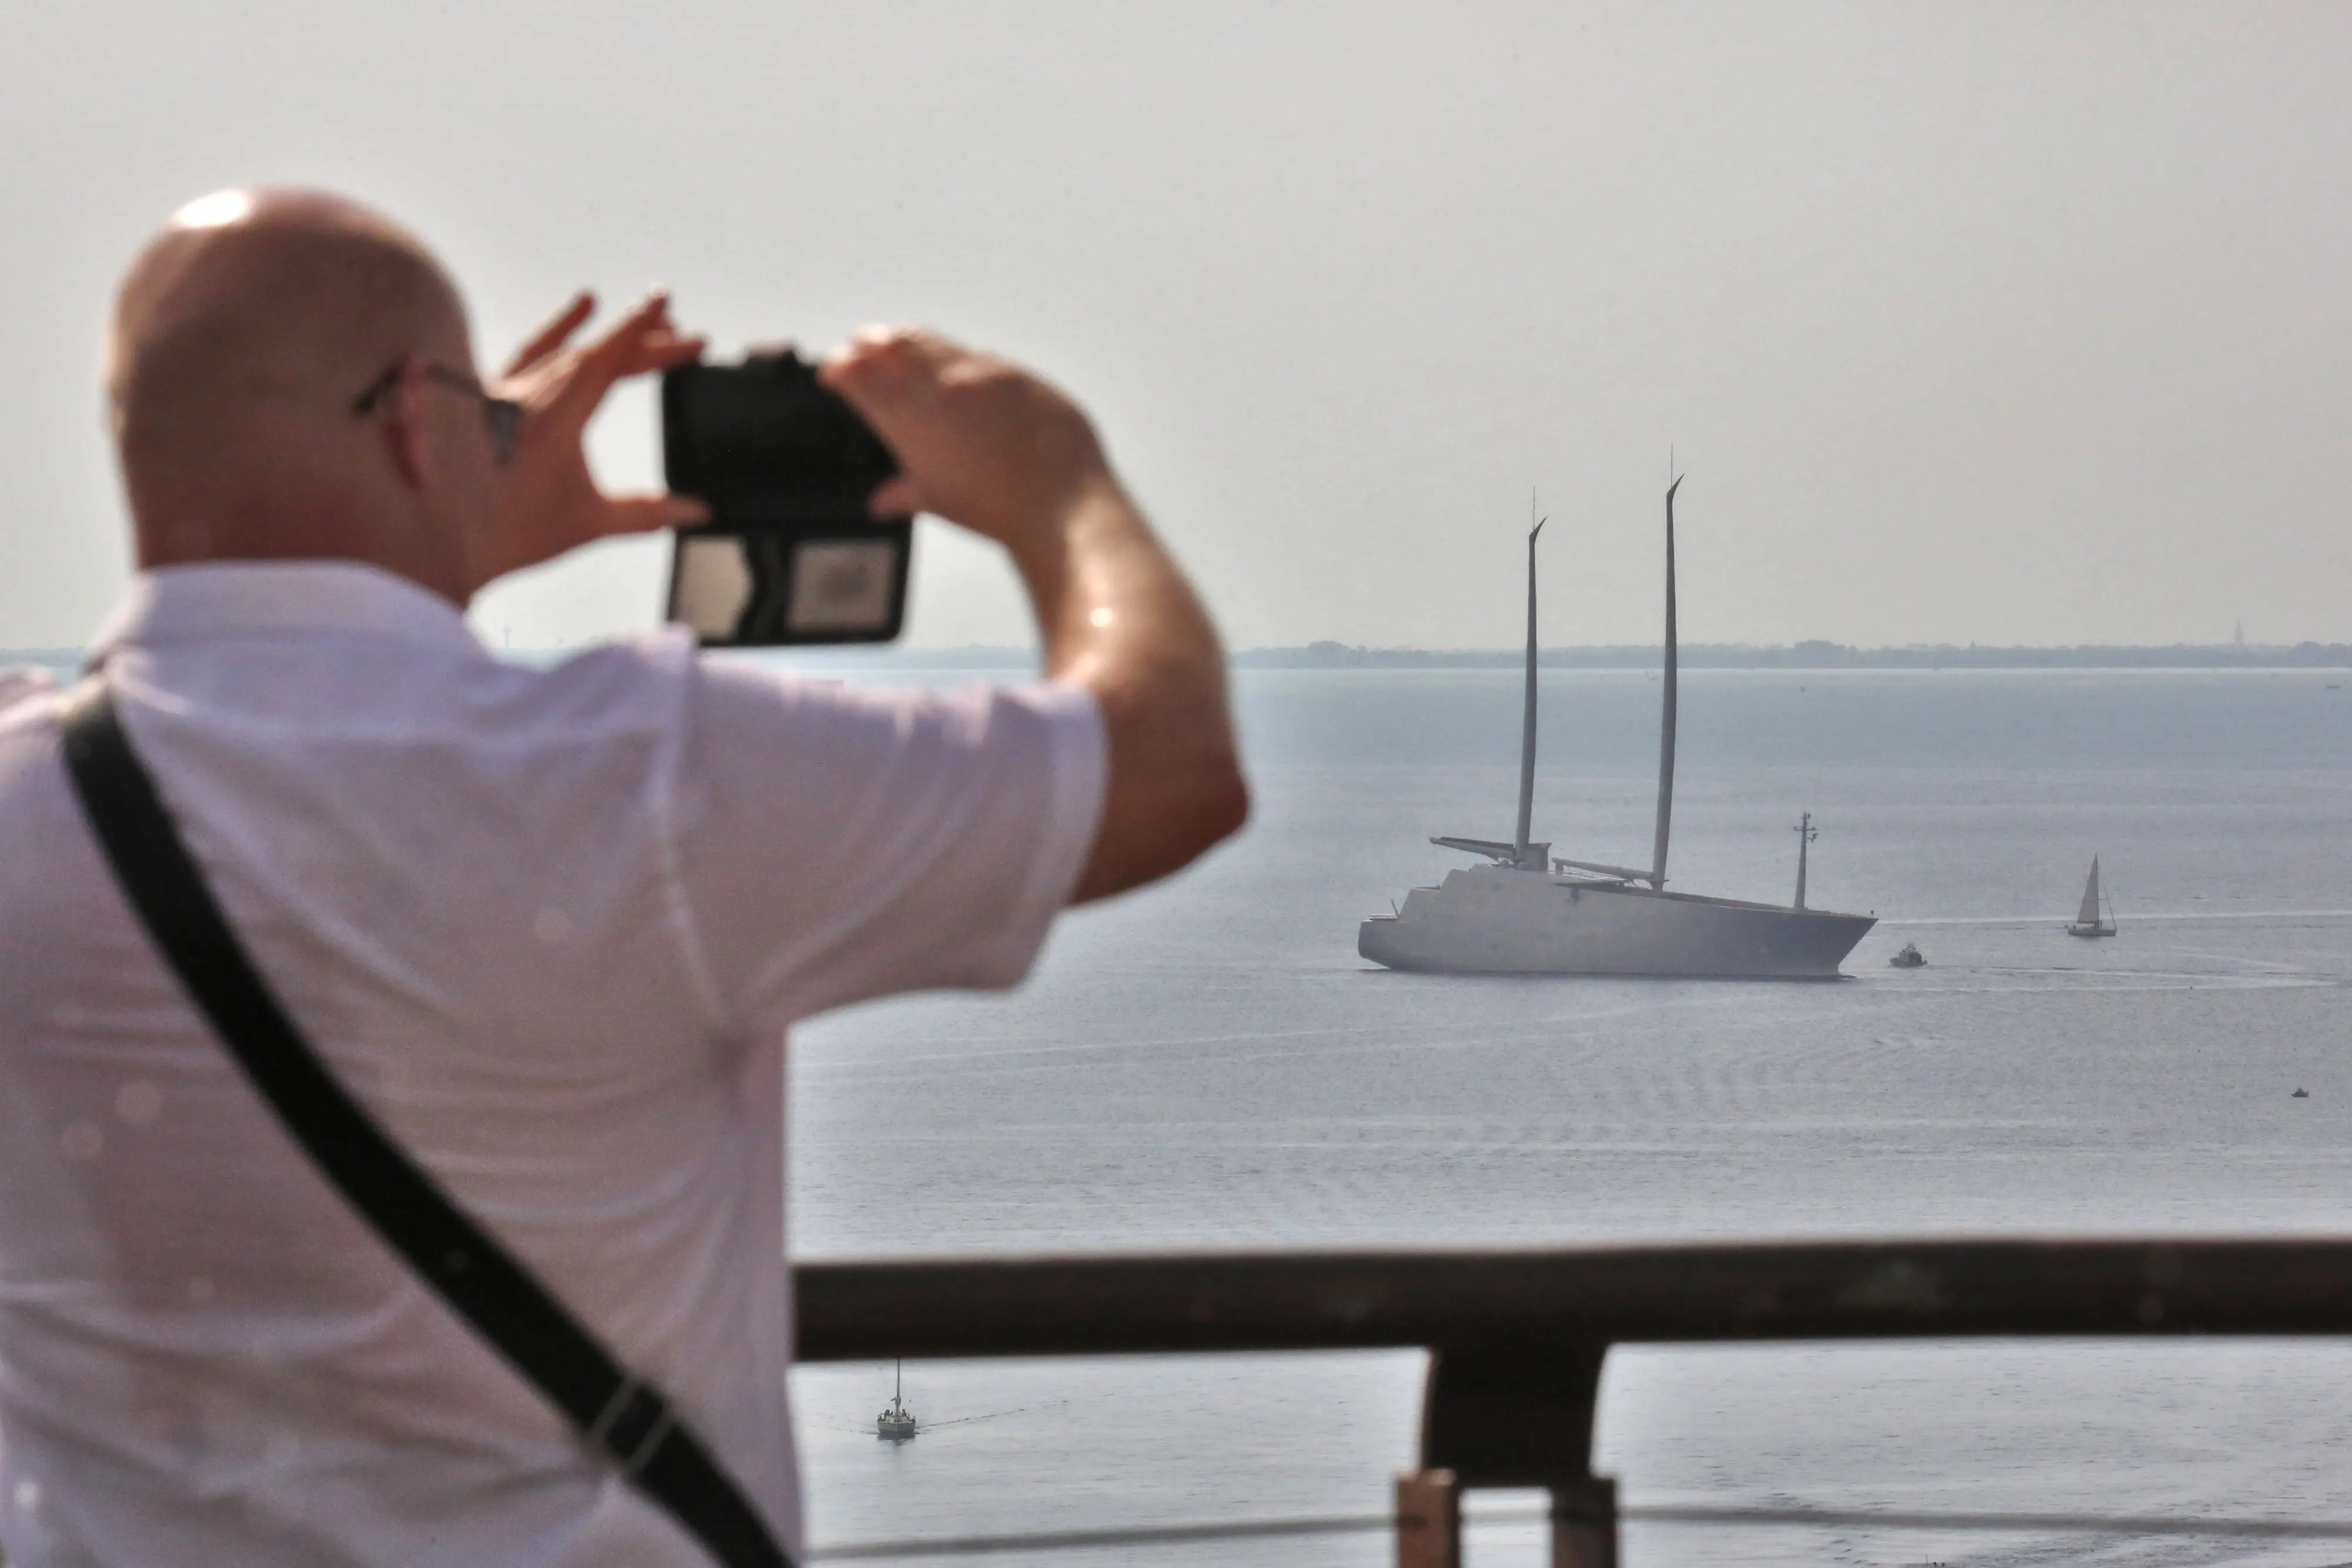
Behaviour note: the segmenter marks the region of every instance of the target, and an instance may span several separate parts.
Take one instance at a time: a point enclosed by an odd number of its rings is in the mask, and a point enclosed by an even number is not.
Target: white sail
[[[2098,858],[2095,856],[2077,917],[2077,924],[2086,926],[2096,926],[2102,923],[2102,916],[2099,888]]]

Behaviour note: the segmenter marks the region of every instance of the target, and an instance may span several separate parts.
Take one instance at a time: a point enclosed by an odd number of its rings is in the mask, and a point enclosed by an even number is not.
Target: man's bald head
[[[120,289],[110,340],[108,387],[117,430],[128,447],[168,437],[180,426],[232,419],[253,402],[342,390],[348,396],[400,355],[449,350],[465,340],[464,314],[455,287],[417,239],[377,214],[333,195],[302,192],[224,192],[189,204],[142,254]]]
[[[190,204],[142,253],[120,288],[109,339],[107,381],[111,417],[144,559],[157,561],[222,557],[370,555],[367,539],[308,539],[302,531],[383,507],[381,451],[352,408],[359,393],[390,367],[404,361],[470,367],[465,312],[453,283],[417,239],[379,214],[330,193],[290,191],[226,191]]]

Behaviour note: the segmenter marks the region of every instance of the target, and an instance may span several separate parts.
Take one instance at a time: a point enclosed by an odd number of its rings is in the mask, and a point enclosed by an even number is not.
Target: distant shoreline
[[[1678,656],[1684,669],[1800,670],[2279,670],[2352,668],[2352,643],[2048,647],[1922,646],[1862,649],[1820,640],[1789,645],[1683,644]],[[1302,647],[1244,648],[1230,655],[1233,665],[1244,670],[1377,670],[1518,669],[1525,659],[1522,650],[1436,650],[1365,647],[1320,641]],[[967,646],[960,648],[802,651],[794,662],[862,668],[875,666],[980,670],[1034,669],[1036,653],[1027,648]],[[1541,667],[1567,669],[1658,669],[1661,649],[1653,644],[1549,647],[1538,653]]]
[[[1829,670],[1853,669],[2289,669],[2352,667],[2352,643],[2304,643],[2293,645],[2183,644],[2147,646],[2011,647],[1930,645],[1863,649],[1820,640],[1779,646],[1683,643],[1678,653],[1684,668]],[[1526,657],[1521,650],[1461,651],[1364,648],[1326,642],[1297,648],[1244,650],[1234,656],[1235,665],[1256,668],[1518,668]],[[1541,666],[1569,668],[1656,668],[1662,654],[1656,644],[1545,648],[1538,657]]]
[[[2278,670],[2352,668],[2352,643],[2112,645],[2018,647],[1930,645],[1865,648],[1811,640],[1791,645],[1684,644],[1679,653],[1684,668],[1782,670]],[[1248,648],[1234,653],[1231,663],[1239,669],[1307,670],[1517,669],[1525,657],[1521,650],[1436,650],[1366,647],[1326,641],[1297,647]],[[1033,670],[1037,657],[1033,648],[971,645],[950,648],[815,648],[778,652],[810,667],[1005,670]],[[1656,669],[1661,649],[1653,645],[1559,646],[1539,653],[1541,667],[1576,669]],[[70,649],[0,650],[0,666],[28,664],[58,668],[79,668],[83,653]],[[530,650],[537,654],[559,653],[566,650]]]

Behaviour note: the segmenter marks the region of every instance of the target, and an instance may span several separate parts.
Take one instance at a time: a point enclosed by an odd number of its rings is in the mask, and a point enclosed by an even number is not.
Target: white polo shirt
[[[858,999],[931,987],[1010,987],[1026,972],[1091,845],[1106,770],[1099,716],[1086,693],[1053,685],[945,697],[847,690],[696,653],[680,635],[651,635],[530,671],[489,657],[449,605],[396,577],[352,564],[186,566],[144,575],[99,643],[128,729],[233,922],[289,1010],[360,1101],[634,1368],[657,1380],[795,1551],[800,1518],[784,1381],[793,1333],[783,1239],[783,1035],[793,1020]],[[11,1568],[477,1564],[704,1568],[708,1558],[666,1515],[587,1458],[547,1405],[411,1274],[318,1176],[192,1009],[121,900],[61,770],[52,681],[0,673],[0,1542]]]

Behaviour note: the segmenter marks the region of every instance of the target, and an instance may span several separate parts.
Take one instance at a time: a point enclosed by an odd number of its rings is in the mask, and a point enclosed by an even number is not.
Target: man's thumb
[[[912,515],[925,509],[919,488],[909,476],[901,475],[879,486],[869,498],[868,512],[876,517],[894,517]]]
[[[608,532],[618,534],[646,532],[698,525],[710,520],[710,508],[698,497],[675,495],[635,495],[614,497],[607,506]]]

